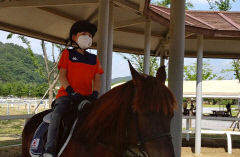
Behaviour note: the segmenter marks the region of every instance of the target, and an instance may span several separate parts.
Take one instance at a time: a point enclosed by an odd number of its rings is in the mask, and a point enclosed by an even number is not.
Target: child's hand
[[[79,102],[84,99],[84,98],[85,97],[80,94],[74,91],[71,86],[68,86],[66,89],[66,91],[72,100],[72,101],[76,103],[77,102]]]
[[[97,91],[93,91],[93,93],[92,94],[88,96],[88,100],[91,101],[97,100],[99,93]]]

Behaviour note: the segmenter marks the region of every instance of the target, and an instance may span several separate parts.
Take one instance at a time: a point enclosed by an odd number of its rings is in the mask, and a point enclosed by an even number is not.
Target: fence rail
[[[24,114],[22,115],[14,115],[0,116],[0,120],[8,120],[21,119],[27,119],[31,118],[34,114]]]
[[[240,121],[240,118],[234,117],[216,117],[202,116],[202,120],[213,120],[228,121]],[[182,119],[196,119],[196,116],[183,116]]]

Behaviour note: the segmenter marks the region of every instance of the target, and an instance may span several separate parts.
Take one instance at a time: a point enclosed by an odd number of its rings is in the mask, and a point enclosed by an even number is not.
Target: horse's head
[[[174,96],[172,93],[165,85],[166,76],[165,67],[161,67],[158,69],[156,77],[146,75],[142,75],[137,72],[132,66],[129,61],[130,70],[132,75],[133,81],[135,88],[135,92],[133,100],[133,110],[136,114],[135,119],[136,123],[135,129],[139,131],[137,131],[136,141],[142,143],[142,148],[147,152],[149,156],[153,157],[158,156],[163,156],[167,157],[173,155],[173,151],[171,138],[170,133],[170,126],[171,118],[173,117],[174,111],[176,107],[176,101]],[[134,130],[134,127],[131,129]]]
[[[139,74],[130,63],[130,68],[133,80],[114,88],[99,98],[93,105],[92,110],[76,132],[80,135],[84,135],[88,140],[89,145],[99,143],[103,145],[103,152],[106,151],[115,156],[121,156],[125,152],[128,147],[142,143],[140,146],[144,147],[144,151],[146,151],[150,157],[157,157],[162,156],[167,157],[172,155],[173,153],[172,141],[169,135],[170,131],[170,122],[173,115],[176,104],[175,98],[169,89],[165,85],[166,75],[164,67],[159,68],[156,77]],[[96,154],[99,156],[106,156],[101,154]],[[121,155],[115,155],[120,153]]]

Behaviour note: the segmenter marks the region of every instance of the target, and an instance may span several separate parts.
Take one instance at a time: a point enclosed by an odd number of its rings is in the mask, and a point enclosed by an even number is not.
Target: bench
[[[228,111],[220,111],[212,110],[213,114],[212,112],[211,116],[216,116],[216,117],[220,116],[225,117],[229,117],[230,115]]]
[[[232,152],[232,144],[231,135],[240,135],[240,132],[232,131],[227,131],[211,130],[201,130],[201,134],[226,134],[227,136],[227,141],[228,153],[231,154]],[[195,131],[193,130],[183,130],[182,133],[189,134],[195,134]]]

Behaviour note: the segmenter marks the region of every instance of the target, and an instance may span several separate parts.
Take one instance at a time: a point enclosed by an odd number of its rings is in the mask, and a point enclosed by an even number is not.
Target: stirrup
[[[44,157],[54,157],[52,154],[48,153],[44,153],[43,156]]]
[[[78,106],[78,110],[80,111],[85,105],[85,104],[90,103],[90,101],[86,99],[82,101],[81,102]]]

